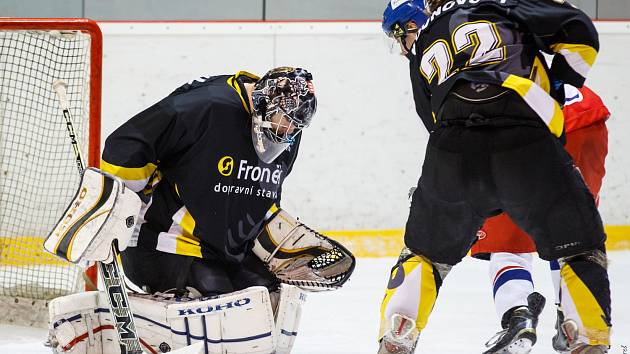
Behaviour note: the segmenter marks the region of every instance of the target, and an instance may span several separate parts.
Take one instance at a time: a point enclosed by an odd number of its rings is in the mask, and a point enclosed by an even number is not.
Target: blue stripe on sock
[[[525,280],[530,282],[533,284],[532,278],[530,272],[524,269],[511,269],[501,274],[495,282],[493,290],[493,297],[496,296],[496,293],[501,286],[507,282],[513,280]]]
[[[549,262],[551,271],[555,271],[560,270],[560,266],[558,261],[557,260],[553,260]]]

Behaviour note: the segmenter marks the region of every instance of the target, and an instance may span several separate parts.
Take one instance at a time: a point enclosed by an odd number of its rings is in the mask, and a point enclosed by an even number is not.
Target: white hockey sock
[[[492,253],[490,261],[489,274],[493,283],[493,292],[495,307],[498,316],[502,317],[505,312],[514,307],[519,306],[528,306],[527,297],[534,289],[531,273],[533,257],[531,253],[521,253],[517,254],[511,253]]]
[[[551,273],[551,279],[553,284],[555,297],[555,304],[560,304],[560,266],[557,260],[549,261]]]

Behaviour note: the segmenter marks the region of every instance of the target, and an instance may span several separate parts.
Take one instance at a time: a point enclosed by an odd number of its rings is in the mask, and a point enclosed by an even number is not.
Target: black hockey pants
[[[488,103],[466,103],[452,96],[447,99],[437,128],[430,136],[420,179],[413,197],[405,233],[405,243],[414,253],[422,255],[435,263],[456,264],[466,255],[476,238],[476,234],[486,218],[505,211],[513,221],[533,238],[541,258],[551,260],[603,247],[605,236],[602,223],[593,198],[571,158],[561,143],[515,94],[510,93]]]
[[[266,267],[258,257],[251,253],[239,264],[224,263],[212,260],[167,253],[155,250],[150,250],[140,247],[130,247],[123,252],[122,259],[125,275],[133,282],[151,293],[191,287],[195,288],[204,296],[209,296],[229,293],[252,286],[264,286],[274,291],[280,285],[274,275],[268,271]]]

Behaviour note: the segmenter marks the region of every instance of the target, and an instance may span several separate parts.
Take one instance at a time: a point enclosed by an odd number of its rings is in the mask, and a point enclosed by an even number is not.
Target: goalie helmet
[[[260,159],[266,163],[270,163],[292,144],[299,133],[311,123],[312,118],[315,113],[317,104],[312,83],[312,75],[307,71],[301,68],[285,67],[281,67],[270,70],[256,83],[252,93],[253,111],[252,137],[255,149]]]
[[[406,23],[413,20],[418,27],[422,26],[428,18],[425,12],[425,4],[424,0],[391,0],[383,13],[382,28],[387,36],[399,39],[403,37],[408,33]]]

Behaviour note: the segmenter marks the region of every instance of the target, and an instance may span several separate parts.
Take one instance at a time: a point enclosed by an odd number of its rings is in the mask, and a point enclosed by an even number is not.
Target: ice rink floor
[[[362,258],[357,260],[357,268],[350,282],[338,292],[311,294],[304,309],[302,322],[293,353],[298,354],[353,354],[376,353],[376,334],[378,327],[378,312],[389,270],[395,259],[368,259]],[[482,353],[484,349],[483,343],[499,329],[499,320],[494,310],[486,262],[468,258],[453,269],[444,283],[428,325],[421,335],[416,353],[446,354],[473,353]],[[612,291],[613,321],[613,340],[610,354],[629,354],[630,340],[630,252],[611,252],[609,270]],[[534,266],[534,279],[537,290],[547,297],[547,305],[541,316],[538,328],[538,342],[531,354],[552,354],[551,339],[554,333],[555,313],[553,291],[546,262],[537,259]],[[25,328],[0,325],[0,354],[31,354],[50,353],[49,349],[42,346],[47,332],[42,329]]]

